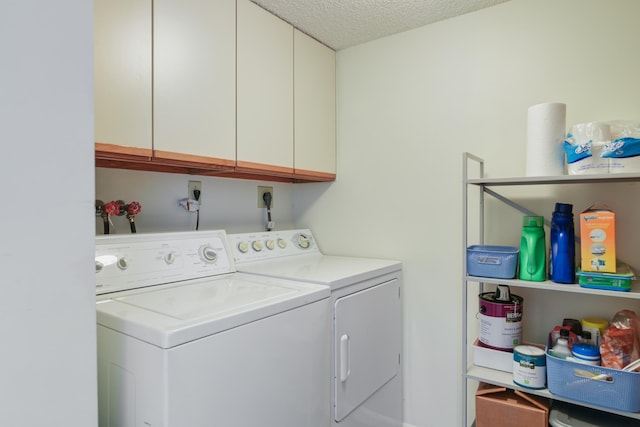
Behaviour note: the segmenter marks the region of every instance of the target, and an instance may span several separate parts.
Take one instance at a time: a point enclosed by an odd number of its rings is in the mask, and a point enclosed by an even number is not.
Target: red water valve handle
[[[117,215],[120,213],[120,207],[118,203],[114,201],[110,201],[104,205],[104,211],[108,216],[112,216]]]
[[[127,211],[129,215],[136,215],[140,213],[142,209],[141,203],[134,201],[127,205]]]

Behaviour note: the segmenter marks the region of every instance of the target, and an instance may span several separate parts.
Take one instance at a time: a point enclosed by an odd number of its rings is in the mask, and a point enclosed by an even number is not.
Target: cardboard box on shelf
[[[550,403],[549,399],[525,393],[518,390],[513,390],[480,382],[476,395],[476,427],[548,427]]]
[[[581,271],[588,271],[607,272],[616,273],[616,244],[615,221],[615,214],[612,210],[605,206],[592,205],[585,210],[580,215],[581,259]]]

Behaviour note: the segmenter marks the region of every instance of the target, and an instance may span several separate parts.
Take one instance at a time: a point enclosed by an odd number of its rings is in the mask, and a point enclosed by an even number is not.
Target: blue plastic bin
[[[519,253],[518,247],[493,245],[472,245],[467,248],[467,269],[468,275],[483,277],[510,279],[515,277]]]
[[[607,408],[630,412],[640,412],[640,372],[630,372],[598,366],[589,365],[562,359],[550,355],[547,350],[546,357],[547,381],[549,391],[553,394],[588,404],[598,405]]]

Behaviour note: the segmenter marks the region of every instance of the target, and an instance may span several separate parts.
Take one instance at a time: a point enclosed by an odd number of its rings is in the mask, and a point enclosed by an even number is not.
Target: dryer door
[[[394,279],[339,299],[335,303],[334,334],[334,355],[335,421],[340,421],[364,402],[392,378],[400,373],[401,331],[400,280]]]

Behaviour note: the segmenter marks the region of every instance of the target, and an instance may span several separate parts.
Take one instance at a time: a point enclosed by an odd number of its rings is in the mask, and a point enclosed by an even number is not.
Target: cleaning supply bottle
[[[520,264],[519,277],[521,280],[534,281],[546,281],[546,257],[545,234],[543,226],[544,218],[541,216],[523,216],[523,223],[520,247]]]
[[[575,283],[575,235],[572,208],[572,204],[556,203],[551,222],[550,233],[549,277],[553,282],[570,284]]]
[[[572,356],[572,352],[569,346],[568,340],[569,336],[569,331],[565,329],[560,329],[560,336],[557,340],[555,345],[553,347],[549,352],[552,355],[559,358],[564,359]]]

